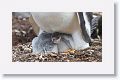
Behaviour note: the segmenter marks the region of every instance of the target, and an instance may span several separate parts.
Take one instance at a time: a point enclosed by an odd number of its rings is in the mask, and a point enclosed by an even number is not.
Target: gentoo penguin
[[[100,39],[101,38],[102,40],[102,15],[99,15],[97,16],[92,19],[92,23],[91,34],[91,38],[96,39],[94,38],[99,38]]]
[[[43,30],[43,34],[42,32],[39,36],[34,38],[32,42],[33,52],[34,53],[44,53],[53,52],[57,53],[66,51],[66,50],[74,48],[73,44],[74,45],[72,38],[73,37],[69,34],[61,33],[57,32],[53,33],[48,33],[44,31]]]
[[[87,15],[85,12],[77,12],[79,13],[71,12],[31,12],[31,15],[33,19],[39,28],[39,32],[35,32],[39,34],[37,35],[40,35],[44,32],[42,31],[46,31],[48,33],[53,33],[57,32],[62,33],[70,34],[72,37],[74,45],[74,49],[78,49],[76,50],[83,49],[89,47],[90,37],[91,33],[90,30],[91,32],[90,28],[91,28],[88,16]],[[37,40],[33,40],[32,44],[34,45]]]
[[[89,14],[89,12],[85,13],[87,12],[30,12],[31,16],[30,18],[30,22],[33,24],[33,28],[35,32],[38,36],[38,37],[33,39],[32,43],[33,47],[33,50],[37,49],[35,44],[38,42],[40,37],[47,33],[52,34],[61,33],[69,34],[72,36],[70,37],[66,36],[68,35],[62,35],[62,36],[65,40],[69,40],[73,43],[72,46],[73,49],[78,49],[76,50],[83,49],[89,47],[89,43],[91,40],[90,41],[91,29],[90,31],[91,26],[90,21],[91,23],[89,16],[91,16],[87,14]],[[65,45],[65,42],[64,41],[60,39],[62,43],[58,42],[61,44],[59,44],[64,50]],[[45,31],[46,33],[42,33]],[[65,51],[63,50],[62,50],[60,51]],[[46,37],[45,39],[47,39]]]

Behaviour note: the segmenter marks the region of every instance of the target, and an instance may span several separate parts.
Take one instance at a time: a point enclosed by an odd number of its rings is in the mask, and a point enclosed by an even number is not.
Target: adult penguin
[[[79,49],[83,49],[89,47],[89,42],[91,41],[90,37],[91,33],[90,27],[91,29],[89,18],[90,17],[86,14],[88,13],[82,12],[31,12],[31,17],[37,26],[33,26],[38,28],[34,29],[38,32],[35,32],[39,35],[38,36],[44,32],[42,31],[45,31],[49,33],[53,33],[57,32],[62,33],[71,34],[73,39],[74,47],[72,48],[79,50]],[[35,43],[34,41],[33,44]]]

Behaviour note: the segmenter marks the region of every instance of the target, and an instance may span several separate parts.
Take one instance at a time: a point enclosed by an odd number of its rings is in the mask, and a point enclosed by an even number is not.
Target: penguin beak
[[[82,33],[82,36],[85,42],[90,43],[91,41],[91,39],[88,33],[87,32],[85,24],[84,15],[83,17],[83,12],[77,12],[78,19]]]

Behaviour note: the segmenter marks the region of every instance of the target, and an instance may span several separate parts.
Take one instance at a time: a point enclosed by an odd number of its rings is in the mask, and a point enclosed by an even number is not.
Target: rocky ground
[[[44,53],[38,54],[33,54],[32,52],[32,48],[31,43],[32,39],[36,36],[33,30],[31,25],[30,24],[28,19],[24,18],[25,19],[20,19],[13,17],[12,22],[12,61],[15,62],[102,62],[102,41],[99,39],[94,39],[92,42],[90,47],[83,50],[69,50],[65,52],[61,53],[48,53],[42,54]]]

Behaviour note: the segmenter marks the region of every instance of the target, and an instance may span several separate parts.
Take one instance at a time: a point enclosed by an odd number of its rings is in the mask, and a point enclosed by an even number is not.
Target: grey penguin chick
[[[67,34],[55,32],[56,33],[48,33],[44,31],[44,32],[39,35],[39,36],[34,38],[32,42],[33,52],[34,53],[42,53],[53,52],[57,53],[62,52],[74,47],[73,40],[72,41],[72,36]]]
[[[32,42],[33,52],[34,53],[45,53],[53,50],[53,48],[56,48],[55,50],[57,50],[57,46],[51,39],[51,35],[53,35],[51,33],[43,32],[42,34],[37,37],[34,38]],[[59,51],[54,51],[57,52]]]

